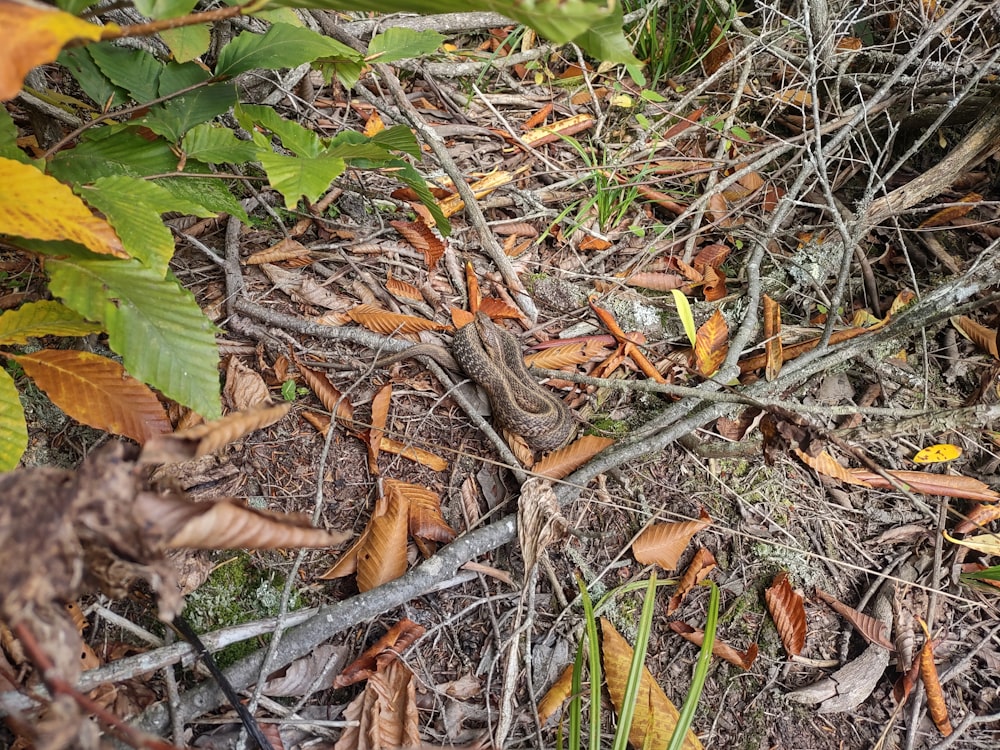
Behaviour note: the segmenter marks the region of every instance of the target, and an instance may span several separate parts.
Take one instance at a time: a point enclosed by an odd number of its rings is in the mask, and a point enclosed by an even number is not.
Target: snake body
[[[544,451],[556,449],[567,442],[575,430],[575,420],[563,402],[533,379],[524,364],[520,345],[514,336],[498,326],[484,313],[478,312],[474,321],[456,331],[450,354],[439,347],[420,345],[379,360],[375,365],[382,366],[411,356],[426,355],[447,366],[451,357],[471,379],[486,391],[497,424],[509,431],[521,436],[530,447]]]

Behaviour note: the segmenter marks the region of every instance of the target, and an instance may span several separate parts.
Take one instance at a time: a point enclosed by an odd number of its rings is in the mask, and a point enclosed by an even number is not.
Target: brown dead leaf
[[[920,677],[924,684],[929,713],[940,733],[944,736],[949,736],[953,730],[948,717],[948,710],[940,680],[934,661],[933,643],[930,637],[926,624],[921,620],[921,625],[926,635],[926,639],[920,653],[919,664]]]
[[[733,53],[721,27],[717,25],[714,25],[708,37],[711,47],[702,57],[702,65],[706,74],[711,76],[715,73],[727,62],[732,59]]]
[[[614,443],[614,439],[591,435],[584,435],[568,445],[544,456],[534,467],[534,472],[551,479],[560,479],[568,475],[573,471],[583,465],[598,453]]]
[[[562,343],[539,350],[525,356],[525,364],[529,367],[535,367],[558,370],[588,362],[606,353],[604,337],[588,337],[569,343]]]
[[[311,260],[311,251],[305,246],[293,238],[287,237],[267,249],[253,253],[245,259],[244,264],[249,265],[257,265],[292,260]]]
[[[237,411],[246,410],[257,406],[270,400],[270,396],[267,386],[260,374],[253,370],[242,362],[235,356],[231,356],[227,366],[225,384],[223,390],[223,395],[232,408]]]
[[[345,296],[333,293],[299,270],[287,270],[271,263],[262,263],[260,268],[275,286],[294,300],[302,304],[312,305],[325,308],[337,313],[345,313],[353,302]]]
[[[346,426],[353,427],[353,406],[330,381],[325,372],[310,367],[292,354],[292,358],[304,380],[323,405],[332,413],[336,413],[337,419]]]
[[[673,289],[679,289],[685,285],[687,281],[684,277],[678,274],[659,272],[641,272],[629,276],[626,280],[627,284],[657,291],[669,291]]]
[[[974,343],[983,351],[1000,360],[999,348],[1000,350],[1000,331],[985,326],[966,316],[953,316],[950,320],[953,326],[966,338]]]
[[[800,654],[805,644],[806,632],[806,618],[802,597],[793,590],[785,572],[781,572],[777,575],[772,584],[765,592],[765,599],[785,649],[790,656],[796,656]]]
[[[422,301],[423,297],[419,289],[413,285],[395,278],[390,273],[387,278],[386,283],[386,289],[395,296],[412,301]]]
[[[886,635],[886,624],[874,618],[844,604],[817,587],[814,592],[818,598],[826,603],[843,617],[870,643],[876,644],[890,651],[894,651],[895,647],[888,639]]]
[[[544,726],[548,721],[572,694],[572,681],[574,666],[571,662],[563,670],[558,678],[552,684],[538,703],[537,710],[540,725]]]
[[[696,552],[694,557],[679,581],[675,592],[668,602],[666,611],[668,615],[673,614],[679,607],[690,591],[707,576],[716,565],[716,561],[713,555],[707,548],[701,547]]]
[[[953,220],[964,216],[974,209],[978,203],[982,201],[983,196],[975,192],[971,192],[960,198],[957,205],[950,206],[935,213],[917,226],[920,228],[926,228],[942,226],[951,223]]]
[[[376,672],[369,678],[364,690],[347,707],[343,713],[344,719],[351,723],[343,732],[334,746],[334,750],[397,750],[401,748],[420,748],[422,743],[418,729],[418,712],[415,697],[415,680],[413,674],[399,658],[390,652],[379,656],[376,661]]]
[[[652,747],[659,748],[666,747],[677,724],[679,713],[653,678],[648,669],[644,665],[641,677],[632,726],[629,735],[629,742],[636,748]],[[601,618],[602,657],[608,690],[615,710],[620,714],[634,650],[606,618]],[[702,745],[694,733],[688,729],[682,745],[683,750],[702,750]]]
[[[387,651],[391,651],[396,654],[402,654],[417,640],[426,632],[426,628],[406,618],[397,622],[358,657],[344,668],[342,672],[333,680],[333,686],[338,689],[350,686],[367,679],[377,670],[377,657]]]
[[[783,363],[781,334],[781,317],[780,304],[765,294],[763,298],[763,323],[765,343],[765,379],[770,382],[777,378]]]
[[[444,253],[445,247],[443,242],[427,224],[420,222],[391,221],[390,223],[406,240],[410,244],[424,255],[428,270],[433,270]]]
[[[364,546],[357,552],[357,584],[360,592],[367,591],[401,576],[406,571],[409,503],[406,493],[390,491],[387,486],[385,496],[378,500],[367,530]]]
[[[448,466],[447,461],[436,454],[390,438],[383,437],[381,443],[381,450],[385,452],[395,454],[421,464],[435,471],[444,471]]]
[[[819,473],[842,481],[846,483],[870,488],[871,484],[858,478],[851,470],[845,467],[824,450],[814,457],[810,456],[798,448],[792,448],[793,452],[805,463]]]
[[[480,199],[502,186],[507,184],[513,180],[513,174],[507,171],[497,170],[469,186],[476,198]],[[463,209],[465,204],[463,200],[457,193],[438,202],[439,207],[445,217],[449,218]]]
[[[1000,517],[1000,504],[990,503],[978,503],[966,511],[965,516],[961,522],[957,524],[953,532],[955,534],[963,534],[978,529],[983,530],[983,527]]]
[[[722,272],[712,267],[705,267],[704,276],[702,286],[702,292],[704,297],[707,302],[714,302],[719,300],[727,295],[726,277]]]
[[[707,528],[711,522],[710,516],[702,509],[699,514],[701,520],[654,524],[645,529],[632,545],[633,557],[641,564],[656,564],[668,571],[676,568],[677,562],[695,534]]]
[[[548,125],[534,129],[521,136],[521,141],[526,145],[534,148],[561,140],[562,136],[574,135],[593,126],[595,121],[593,115],[582,113],[564,119],[555,121]]]
[[[697,329],[694,348],[696,369],[703,377],[711,377],[720,367],[728,352],[728,327],[725,320],[720,311],[716,310],[710,318]]]
[[[984,483],[971,477],[956,475],[942,475],[913,471],[900,471],[895,470],[885,472],[913,491],[927,494],[961,498],[982,502],[1000,502],[1000,494]],[[893,486],[879,475],[862,469],[851,469],[850,472],[855,478],[868,483],[872,487],[887,489]]]
[[[392,382],[384,384],[372,399],[371,425],[367,432],[367,450],[369,471],[374,477],[379,475],[377,460],[380,451],[392,396]]]
[[[415,537],[420,537],[427,540],[445,543],[452,541],[457,534],[444,520],[441,509],[441,499],[439,495],[426,487],[391,479],[385,479],[383,485],[386,494],[399,493],[405,495],[409,507],[408,524],[409,533]]]
[[[382,334],[409,333],[416,333],[422,331],[452,331],[452,326],[437,323],[418,317],[390,312],[367,304],[361,304],[348,311],[352,320],[368,329]]]
[[[478,309],[494,320],[506,319],[515,320],[519,320],[523,317],[520,311],[503,300],[493,297],[483,297],[480,302]]]
[[[335,678],[348,658],[348,648],[342,645],[320,644],[304,657],[297,659],[278,672],[269,676],[262,689],[263,694],[273,697],[304,697],[318,691],[333,687]]]
[[[758,654],[758,647],[756,643],[751,644],[746,651],[741,652],[727,643],[716,638],[713,643],[712,651],[713,655],[747,671],[751,668]],[[672,620],[669,624],[672,630],[696,646],[701,647],[704,641],[704,632],[696,629],[686,623]]]

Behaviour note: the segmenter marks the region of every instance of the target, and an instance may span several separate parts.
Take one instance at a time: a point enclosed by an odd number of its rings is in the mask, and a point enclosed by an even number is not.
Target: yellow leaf
[[[62,47],[73,39],[99,40],[103,32],[120,28],[113,23],[103,27],[88,23],[70,14],[40,3],[24,1],[0,0],[0,29],[4,29],[4,40],[0,48],[0,102],[14,98],[21,89],[24,76],[34,67],[54,61]]]
[[[671,290],[682,324],[692,346],[696,345],[696,327],[692,308],[686,296],[678,289]]]
[[[10,159],[0,158],[0,233],[38,240],[70,240],[83,245],[98,254],[108,254],[122,258],[129,258],[112,227],[104,220],[94,215],[69,187],[31,166]]]
[[[914,463],[921,464],[938,463],[951,461],[957,459],[962,453],[962,448],[958,446],[950,444],[936,444],[925,448],[919,451],[912,459]]]
[[[656,682],[647,668],[643,667],[633,721],[629,735],[629,742],[636,748],[662,748],[666,747],[677,724],[679,712]],[[615,711],[620,713],[624,700],[625,688],[634,650],[606,619],[601,618],[602,654],[608,689]],[[682,750],[702,750],[702,745],[695,734],[688,729],[682,745]]]

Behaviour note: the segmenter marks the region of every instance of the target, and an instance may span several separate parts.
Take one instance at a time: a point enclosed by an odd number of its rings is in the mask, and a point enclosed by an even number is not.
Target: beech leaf
[[[641,564],[656,564],[665,570],[675,570],[678,561],[693,536],[710,525],[711,519],[703,509],[700,514],[701,520],[653,524],[643,531],[632,545],[633,556]]]
[[[536,474],[553,479],[560,479],[568,475],[591,459],[595,455],[614,443],[614,439],[591,435],[584,435],[568,445],[544,456],[532,469]]]
[[[423,331],[451,331],[451,326],[441,324],[418,317],[386,311],[371,305],[361,304],[348,311],[348,315],[357,323],[370,330],[384,334],[401,333],[405,334]]]
[[[846,605],[817,587],[815,593],[817,597],[826,603],[851,623],[854,628],[870,643],[876,644],[890,651],[894,651],[895,647],[888,639],[885,633],[886,627],[885,623]]]
[[[792,656],[799,655],[804,647],[806,635],[806,618],[802,597],[793,590],[785,572],[781,572],[777,575],[772,584],[765,592],[765,600],[776,626],[786,652]]]
[[[716,638],[713,642],[712,652],[714,656],[718,657],[744,670],[750,669],[758,654],[758,647],[756,643],[751,644],[743,653],[732,646]],[[686,623],[672,620],[669,624],[673,631],[696,646],[701,647],[704,640],[704,632],[696,629]]]

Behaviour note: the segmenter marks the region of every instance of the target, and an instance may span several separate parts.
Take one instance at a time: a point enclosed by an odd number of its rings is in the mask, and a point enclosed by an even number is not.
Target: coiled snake
[[[453,368],[456,362],[474,382],[485,390],[489,398],[495,420],[503,428],[522,437],[533,448],[546,451],[560,447],[568,441],[575,429],[575,419],[562,401],[532,378],[523,361],[520,345],[514,336],[498,326],[484,313],[478,312],[474,321],[460,328],[455,334],[450,355],[444,348],[428,344],[420,344],[377,361],[375,365],[381,367],[396,361],[416,356],[430,356],[444,366]]]

